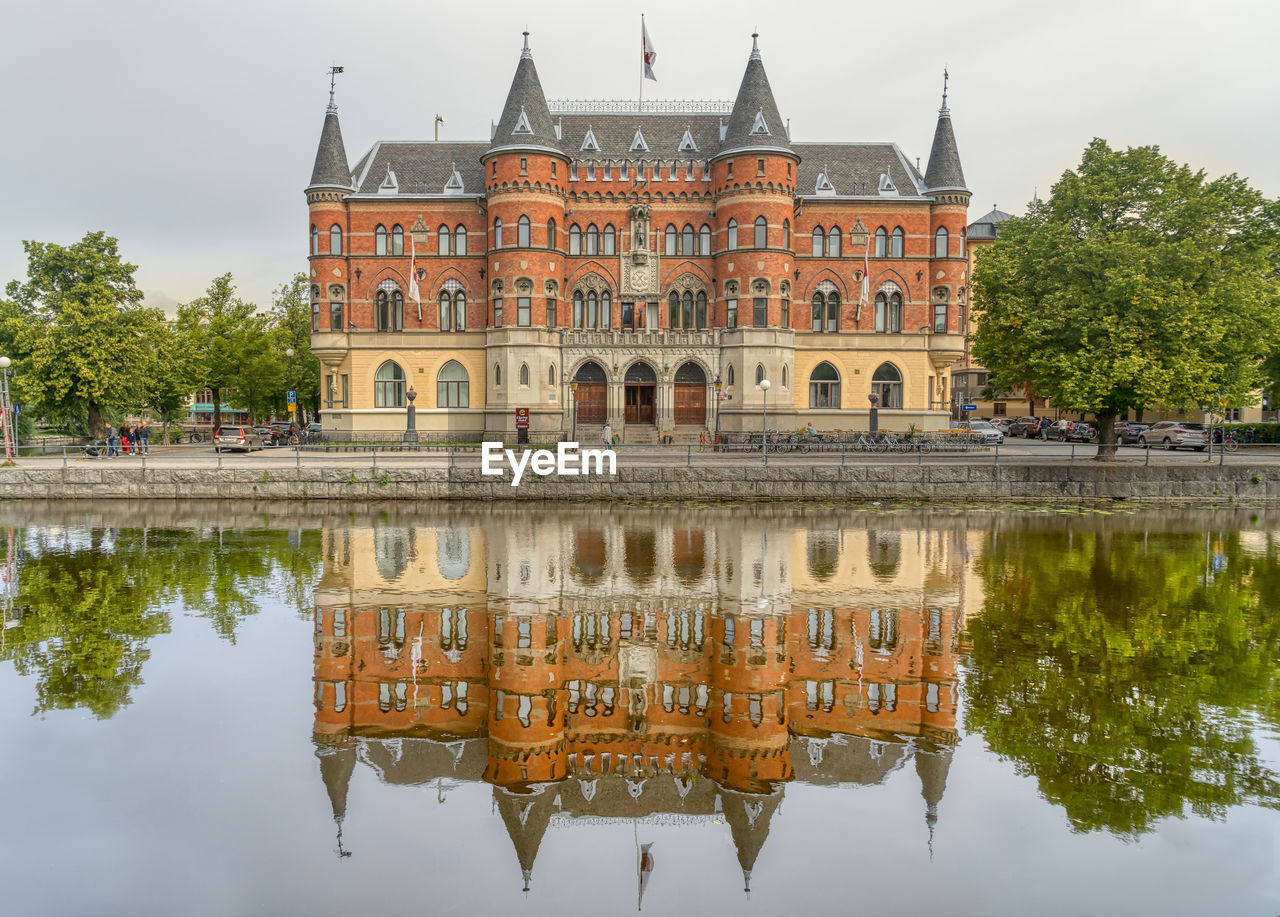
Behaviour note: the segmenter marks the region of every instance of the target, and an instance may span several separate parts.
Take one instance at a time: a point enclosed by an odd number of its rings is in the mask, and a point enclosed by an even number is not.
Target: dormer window
[[[533,134],[527,113],[522,106],[518,120],[512,131],[512,134]]]
[[[898,195],[898,190],[890,177],[887,173],[882,173],[879,180],[878,187],[879,193],[883,195]]]
[[[751,134],[769,134],[770,132],[764,117],[762,109],[760,109],[755,117],[751,131]]]
[[[460,194],[464,192],[464,184],[460,172],[456,169],[456,162],[453,166],[449,179],[445,182],[444,191],[447,194]],[[496,161],[494,167],[496,175]]]
[[[815,185],[815,193],[822,195],[834,195],[835,191],[833,184],[830,180],[825,168],[818,176]]]
[[[697,151],[699,150],[691,134],[691,129],[687,127],[682,139],[678,147],[678,152]]]
[[[396,176],[393,170],[392,171],[389,165],[386,168],[386,173],[384,178],[378,189],[378,193],[386,193],[393,194],[398,192],[398,184]]]
[[[599,151],[600,147],[597,141],[592,128],[590,126],[580,148],[581,151]]]
[[[640,151],[649,152],[650,148],[640,128],[637,128],[628,151],[635,152]]]

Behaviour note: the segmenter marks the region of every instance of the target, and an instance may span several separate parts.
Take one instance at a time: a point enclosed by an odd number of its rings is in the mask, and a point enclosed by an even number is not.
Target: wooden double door
[[[624,391],[624,422],[628,424],[655,424],[656,384],[626,384]]]
[[[677,382],[674,387],[674,421],[676,425],[690,425],[705,426],[707,415],[707,388],[704,382]]]

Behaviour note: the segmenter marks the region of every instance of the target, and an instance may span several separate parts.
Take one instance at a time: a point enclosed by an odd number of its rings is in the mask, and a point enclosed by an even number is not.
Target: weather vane
[[[334,98],[336,81],[336,75],[344,72],[344,68],[340,66],[332,65],[328,71],[330,78],[330,91],[329,110],[336,110],[336,106]]]

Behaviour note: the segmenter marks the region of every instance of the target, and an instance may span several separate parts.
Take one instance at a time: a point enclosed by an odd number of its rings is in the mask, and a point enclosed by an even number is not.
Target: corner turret
[[[307,190],[308,194],[314,190],[323,189],[339,189],[343,191],[352,191],[351,175],[338,118],[337,108],[332,99],[332,94],[326,113],[310,181]]]
[[[753,47],[721,144],[720,156],[733,152],[748,150],[775,150],[793,153],[785,123],[777,107],[758,47],[758,34],[753,34]]]
[[[944,69],[944,90],[925,176],[926,191],[941,202],[967,204],[969,195],[964,176],[953,130],[947,100],[946,82],[949,76]],[[962,196],[962,200],[949,201],[944,199],[947,193],[958,197]],[[944,192],[941,196],[936,192]]]
[[[529,150],[558,153],[562,151],[528,43],[529,32],[524,33],[524,45],[502,113],[492,138],[489,153],[510,150]]]

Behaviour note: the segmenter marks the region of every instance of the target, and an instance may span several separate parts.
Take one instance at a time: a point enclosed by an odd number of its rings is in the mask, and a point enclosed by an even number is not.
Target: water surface
[[[112,503],[0,508],[6,625],[0,638],[0,804],[8,827],[0,851],[8,914],[337,913],[410,908],[439,913],[768,912],[1012,914],[1277,914],[1280,910],[1280,609],[1280,523],[1274,511],[1156,508],[1139,511],[774,507],[225,507]]]

